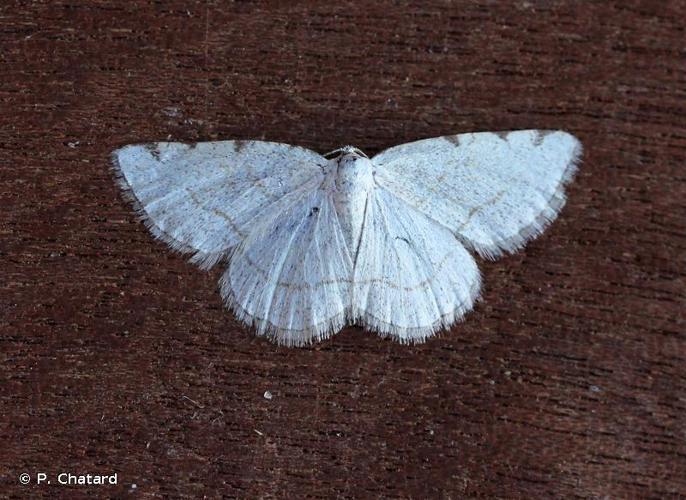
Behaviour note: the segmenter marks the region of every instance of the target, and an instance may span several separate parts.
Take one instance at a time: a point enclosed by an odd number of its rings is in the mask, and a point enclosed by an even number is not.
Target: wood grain
[[[683,227],[686,213],[686,5],[683,1],[277,2],[58,0],[33,1],[5,0],[0,7],[0,473],[0,497],[218,497],[587,498],[664,498],[686,496],[686,234]],[[484,298],[463,324],[423,345],[408,348],[352,328],[311,349],[287,349],[257,339],[223,308],[216,286],[221,270],[202,272],[152,238],[121,197],[108,169],[109,152],[126,143],[153,140],[267,139],[299,144],[324,152],[351,143],[371,154],[402,141],[461,132],[522,128],[565,129],[579,136],[585,147],[584,162],[559,221],[518,255],[491,262],[479,261],[485,280]],[[119,473],[119,485],[87,488],[18,484],[19,473]]]

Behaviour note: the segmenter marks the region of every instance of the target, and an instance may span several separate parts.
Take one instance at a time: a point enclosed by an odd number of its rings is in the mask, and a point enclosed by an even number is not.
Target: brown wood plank
[[[133,487],[139,497],[389,497],[420,498],[507,497],[664,498],[686,496],[686,230],[686,5],[683,1],[369,2],[274,2],[62,0],[33,2],[4,0],[0,12],[0,496],[127,496]],[[216,284],[222,270],[200,271],[151,237],[122,199],[108,169],[109,152],[126,143],[153,140],[265,139],[300,144],[323,152],[352,143],[371,153],[401,142],[451,133],[522,128],[566,129],[580,137],[585,147],[584,162],[560,219],[522,253],[493,262],[479,261],[485,280],[484,300],[455,329],[421,346],[406,347],[351,328],[311,349],[287,349],[257,339],[223,308]],[[61,488],[55,484],[57,472],[119,474],[118,486]],[[36,473],[47,472],[53,484],[36,486]],[[24,471],[33,477],[24,487],[18,479]]]

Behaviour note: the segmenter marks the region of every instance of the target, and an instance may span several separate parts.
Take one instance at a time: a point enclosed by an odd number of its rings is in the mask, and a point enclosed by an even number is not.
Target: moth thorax
[[[339,220],[350,254],[354,258],[358,248],[363,225],[368,195],[373,186],[373,163],[368,159],[352,153],[343,155],[337,162],[336,176],[334,186],[334,201]]]

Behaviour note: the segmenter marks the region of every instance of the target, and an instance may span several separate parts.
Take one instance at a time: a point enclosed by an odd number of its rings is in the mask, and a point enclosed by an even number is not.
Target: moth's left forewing
[[[379,165],[377,179],[380,185],[402,198],[434,220],[447,227],[468,246],[484,256],[494,258],[505,252],[515,251],[541,232],[557,215],[565,202],[564,187],[573,176],[581,154],[581,145],[575,137],[563,131],[524,130],[511,132],[491,132],[464,134],[428,139],[391,148],[374,157],[373,161]]]
[[[548,130],[526,130],[502,134],[511,150],[523,163],[531,160],[533,167],[525,170],[529,177],[536,175],[544,175],[549,178],[551,183],[559,183],[569,179],[576,171],[582,152],[582,147],[580,141],[572,135],[564,131]]]

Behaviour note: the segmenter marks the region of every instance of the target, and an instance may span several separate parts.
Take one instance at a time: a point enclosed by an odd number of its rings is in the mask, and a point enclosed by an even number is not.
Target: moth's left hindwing
[[[480,289],[480,276],[475,260],[450,231],[382,188],[376,189],[369,197],[365,214],[364,229],[356,258],[353,283],[353,317],[366,327],[404,343],[421,342],[438,331],[451,325],[471,309]]]

